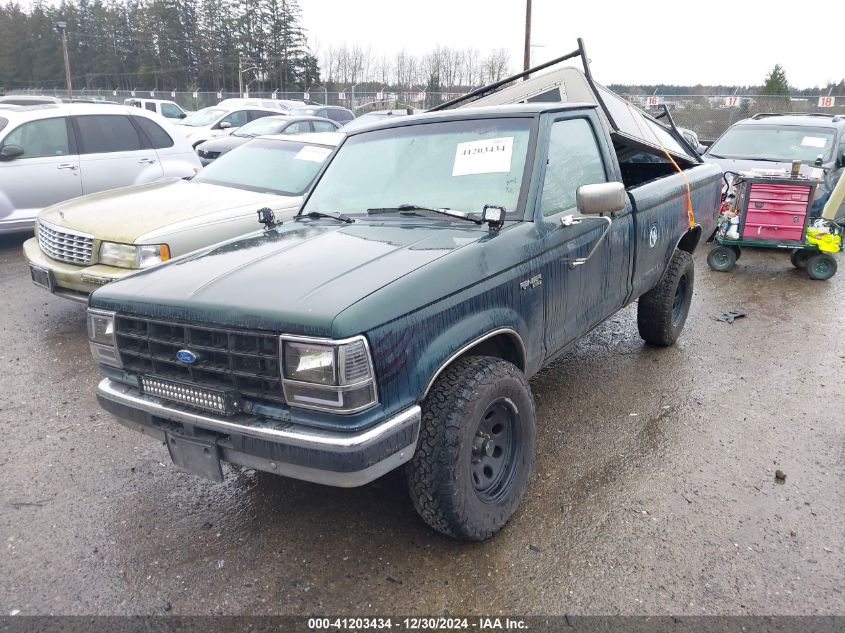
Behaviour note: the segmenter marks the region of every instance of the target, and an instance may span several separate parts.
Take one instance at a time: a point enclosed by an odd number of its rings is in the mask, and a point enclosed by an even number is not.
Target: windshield
[[[290,117],[266,117],[255,120],[243,126],[231,135],[242,137],[252,137],[271,134],[275,134],[291,120]]]
[[[453,121],[413,125],[364,133],[348,138],[327,169],[302,212],[365,214],[369,208],[392,208],[407,204],[477,213],[487,204],[504,206],[509,213],[516,210],[521,189],[532,120],[514,118],[509,119]]]
[[[746,159],[758,159],[786,162],[797,160],[813,163],[821,154],[824,161],[828,161],[834,138],[834,129],[798,126],[737,125],[729,130],[711,146],[708,155],[719,158]]]
[[[182,120],[180,124],[194,127],[198,127],[210,125],[229,111],[219,108],[209,107],[190,115],[186,118]]]
[[[263,139],[256,139],[224,154],[202,170],[193,178],[193,182],[206,183],[238,188],[261,193],[271,193],[281,195],[302,195],[310,185],[325,160],[332,151],[329,147],[298,142]]]

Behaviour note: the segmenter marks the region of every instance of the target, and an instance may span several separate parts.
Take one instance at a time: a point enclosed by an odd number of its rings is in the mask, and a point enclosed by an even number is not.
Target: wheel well
[[[488,356],[502,359],[513,364],[524,372],[527,364],[526,352],[522,340],[514,331],[506,330],[479,340],[462,349],[442,364],[434,374],[427,385],[422,397],[426,396],[439,375],[458,359],[473,356]]]
[[[690,230],[683,236],[678,244],[678,249],[682,250],[688,253],[693,254],[699,243],[701,238],[702,230],[701,226],[697,226]]]

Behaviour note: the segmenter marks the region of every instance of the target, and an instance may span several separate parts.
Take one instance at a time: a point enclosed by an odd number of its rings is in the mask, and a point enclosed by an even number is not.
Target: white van
[[[186,118],[187,114],[179,105],[172,101],[168,100],[137,98],[129,98],[124,100],[124,105],[140,108],[156,113],[165,118],[178,120]]]

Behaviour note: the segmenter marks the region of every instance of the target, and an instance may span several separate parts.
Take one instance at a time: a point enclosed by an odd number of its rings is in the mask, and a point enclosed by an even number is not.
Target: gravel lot
[[[462,544],[434,534],[418,519],[407,496],[402,475],[395,472],[361,489],[332,489],[230,467],[225,482],[216,485],[175,470],[164,446],[123,428],[98,407],[93,393],[99,378],[87,347],[84,306],[51,296],[30,284],[19,238],[0,238],[0,423],[5,439],[0,449],[0,613],[43,614],[444,614],[818,614],[845,613],[845,342],[845,268],[829,282],[812,282],[791,267],[785,253],[745,253],[735,273],[711,273],[698,253],[695,303],[680,345],[667,350],[647,349],[638,337],[632,306],[618,314],[531,382],[538,408],[538,452],[529,493],[511,524],[490,543]],[[749,314],[730,326],[713,318],[736,307]],[[776,468],[787,474],[784,484],[775,482]]]

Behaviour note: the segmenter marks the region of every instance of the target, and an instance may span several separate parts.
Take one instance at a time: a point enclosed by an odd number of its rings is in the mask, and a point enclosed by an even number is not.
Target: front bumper
[[[167,434],[190,438],[201,438],[216,445],[223,461],[307,481],[341,487],[356,487],[370,482],[410,460],[414,454],[420,426],[421,411],[418,405],[363,431],[350,433],[311,428],[244,414],[222,417],[188,408],[156,397],[141,394],[138,389],[107,378],[98,383],[97,394],[98,402],[125,426],[164,441]]]
[[[132,269],[121,268],[98,264],[83,266],[54,260],[46,256],[39,246],[37,238],[31,238],[24,243],[23,248],[25,256],[29,264],[50,272],[54,281],[52,292],[59,296],[82,302],[87,302],[88,295],[99,287],[108,283],[125,277],[137,271]]]

